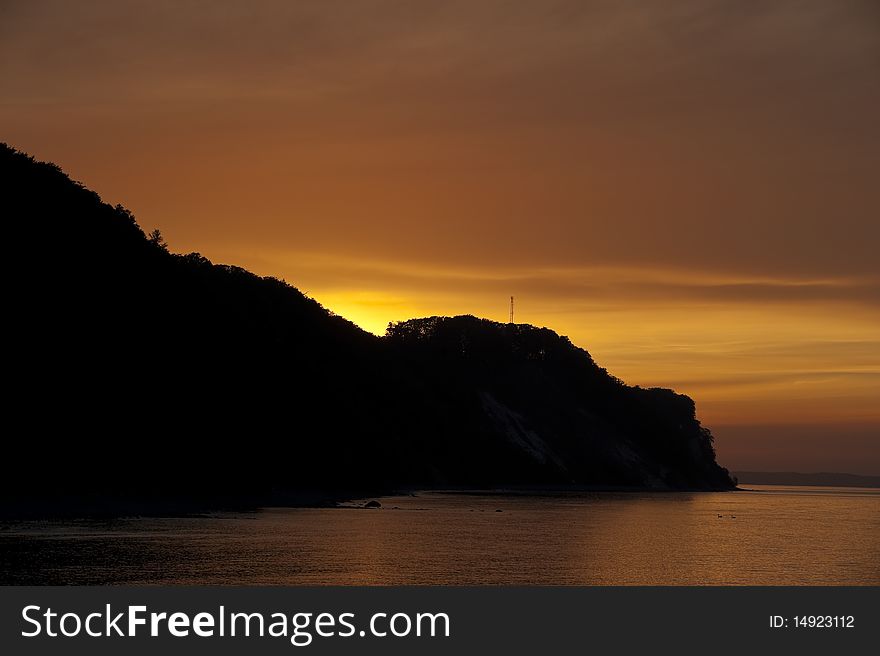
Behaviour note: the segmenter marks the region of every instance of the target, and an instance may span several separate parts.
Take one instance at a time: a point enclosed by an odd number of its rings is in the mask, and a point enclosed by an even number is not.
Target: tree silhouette
[[[148,234],[147,238],[150,243],[167,252],[168,250],[168,246],[163,236],[158,228],[152,231]]]

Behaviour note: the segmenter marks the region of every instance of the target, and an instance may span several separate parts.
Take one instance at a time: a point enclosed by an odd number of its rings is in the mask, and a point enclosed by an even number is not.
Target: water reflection
[[[0,526],[0,575],[3,583],[157,584],[161,583],[262,584],[630,584],[672,585],[685,584],[880,584],[880,490],[763,487],[751,492],[730,493],[486,495],[428,493],[382,499],[382,509],[265,509],[255,513],[193,518],[128,519],[111,522],[24,522]]]

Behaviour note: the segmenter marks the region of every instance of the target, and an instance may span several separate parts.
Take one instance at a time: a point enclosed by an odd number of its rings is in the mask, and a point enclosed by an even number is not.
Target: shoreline
[[[479,496],[549,496],[588,493],[616,493],[629,494],[719,492],[737,492],[743,488],[712,489],[708,488],[666,488],[600,485],[572,485],[568,486],[508,486],[485,488],[445,486],[434,488],[421,486],[389,489],[285,492],[267,496],[246,496],[234,499],[225,498],[161,499],[129,499],[89,497],[84,498],[17,500],[0,505],[0,521],[33,521],[105,519],[109,520],[142,517],[206,517],[217,513],[238,512],[255,512],[262,508],[355,508],[359,506],[343,505],[355,502],[397,496],[416,496],[423,493],[468,495]]]

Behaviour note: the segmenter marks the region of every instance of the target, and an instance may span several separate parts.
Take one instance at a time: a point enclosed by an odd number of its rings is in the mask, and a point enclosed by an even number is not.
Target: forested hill
[[[110,206],[57,168],[0,144],[0,193],[7,236],[7,381],[10,387],[2,491],[6,507],[59,498],[151,502],[259,503],[315,490],[333,495],[415,486],[585,485],[725,489],[733,487],[727,472],[716,464],[710,434],[696,421],[693,401],[672,391],[627,387],[595,364],[588,353],[547,329],[461,317],[416,319],[391,326],[382,339],[329,312],[285,282],[254,275],[238,267],[214,264],[198,254],[174,255],[158,235],[146,236],[126,209]]]

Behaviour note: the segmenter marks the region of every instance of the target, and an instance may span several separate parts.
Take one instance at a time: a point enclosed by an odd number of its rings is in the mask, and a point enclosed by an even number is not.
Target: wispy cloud
[[[628,383],[672,385],[694,395],[705,420],[725,423],[862,420],[878,424],[876,404],[880,285],[880,184],[880,5],[874,0],[585,0],[451,0],[444,2],[317,0],[140,0],[132,1],[8,0],[0,4],[0,139],[62,166],[111,201],[126,204],[146,228],[160,227],[175,250],[190,250],[287,279],[332,309],[379,333],[389,321],[429,314],[471,313],[505,320],[509,294],[517,296],[518,318],[565,332]]]

